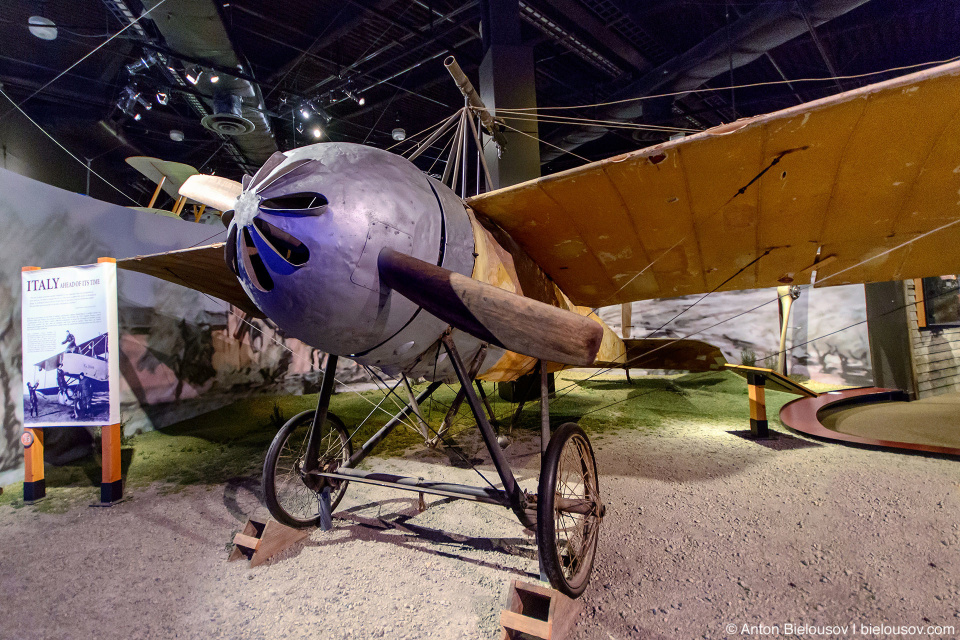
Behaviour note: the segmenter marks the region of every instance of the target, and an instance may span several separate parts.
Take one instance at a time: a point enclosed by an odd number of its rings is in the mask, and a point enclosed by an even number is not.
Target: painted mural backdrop
[[[248,318],[225,303],[185,288],[121,269],[117,283],[120,331],[121,415],[126,433],[162,427],[254,393],[308,393],[317,391],[323,354],[293,339],[287,339],[266,321]],[[0,168],[0,223],[4,236],[0,262],[0,473],[22,465],[21,433],[24,383],[21,374],[21,266],[54,267],[94,263],[100,256],[127,257],[221,241],[223,233],[218,226],[201,225],[135,211],[64,191]],[[347,361],[338,372],[339,381],[352,382],[364,377]]]
[[[659,329],[653,337],[677,338],[689,336],[717,345],[731,363],[748,363],[755,361],[757,366],[775,368],[779,342],[779,324],[776,288],[758,290],[715,293],[704,298],[698,295],[671,299],[641,301],[632,304],[632,337],[641,338]],[[805,288],[793,305],[787,337],[788,370],[790,374],[826,383],[855,386],[873,384],[866,323],[864,289],[861,284],[816,289]],[[600,316],[619,333],[622,329],[620,305],[600,309]]]

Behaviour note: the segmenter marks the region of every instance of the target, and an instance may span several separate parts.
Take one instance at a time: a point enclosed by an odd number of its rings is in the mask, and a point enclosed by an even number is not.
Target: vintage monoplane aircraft
[[[956,273],[960,233],[960,63],[952,63],[770,114],[736,121],[701,133],[464,200],[400,156],[357,144],[323,143],[276,154],[243,184],[202,175],[188,180],[180,193],[223,211],[229,234],[226,243],[119,261],[120,266],[195,288],[276,323],[284,332],[330,354],[317,410],[297,416],[280,431],[266,458],[264,489],[273,516],[291,525],[311,525],[324,515],[322,496],[341,497],[349,480],[505,505],[536,530],[542,566],[555,588],[575,596],[587,586],[604,511],[591,444],[576,423],[564,424],[549,435],[536,496],[519,489],[472,383],[475,378],[504,381],[565,366],[593,366],[643,358],[601,323],[588,308],[645,299],[792,284],[837,285]],[[344,426],[328,410],[337,356],[432,382],[419,397],[420,402],[444,380],[458,380],[502,481],[502,488],[475,488],[362,472],[355,467],[414,407],[412,402],[354,454]],[[306,424],[301,441],[290,436]]]

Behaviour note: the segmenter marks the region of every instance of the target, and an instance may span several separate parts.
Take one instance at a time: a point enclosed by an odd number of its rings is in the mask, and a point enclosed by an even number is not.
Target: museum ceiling
[[[359,142],[386,148],[394,144],[393,129],[401,128],[410,136],[444,119],[462,105],[462,98],[441,62],[451,53],[476,84],[483,51],[479,0],[319,0],[296,2],[181,0],[73,0],[69,2],[13,0],[0,17],[0,81],[5,92],[58,141],[100,171],[139,188],[139,197],[147,198],[151,190],[123,160],[130,155],[147,155],[178,161],[234,179],[258,165],[272,152],[312,143],[319,123],[321,140]],[[537,102],[540,107],[577,106],[667,94],[657,99],[559,111],[561,121],[539,122],[544,174],[666,140],[670,132],[621,125],[657,125],[695,130],[804,102],[904,73],[810,81],[806,79],[850,76],[950,58],[960,53],[960,3],[947,0],[643,0],[520,0],[521,40],[535,53]],[[32,15],[50,21],[56,26],[56,39],[36,38],[27,27]],[[213,95],[241,95],[244,121],[231,120],[231,104]],[[231,137],[210,129],[251,126],[252,133]],[[439,153],[438,148],[420,157],[425,169]],[[35,24],[33,31],[50,38],[50,25]],[[306,105],[314,120],[305,122],[299,111]],[[610,123],[587,127],[577,118]],[[151,17],[130,23],[151,7]]]

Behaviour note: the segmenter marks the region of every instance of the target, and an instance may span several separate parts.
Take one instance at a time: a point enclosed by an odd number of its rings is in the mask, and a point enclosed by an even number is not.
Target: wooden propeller
[[[378,266],[381,282],[452,326],[485,341],[509,350],[546,361],[579,366],[589,366],[594,363],[603,335],[602,327],[589,318],[492,286],[385,247],[379,255]]]

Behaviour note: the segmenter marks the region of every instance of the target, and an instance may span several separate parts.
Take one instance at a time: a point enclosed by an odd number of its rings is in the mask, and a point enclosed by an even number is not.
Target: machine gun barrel
[[[460,90],[467,100],[469,105],[478,111],[482,125],[494,138],[499,145],[504,146],[506,141],[496,121],[482,101],[474,86],[466,76],[452,54],[444,60],[444,64]]]

